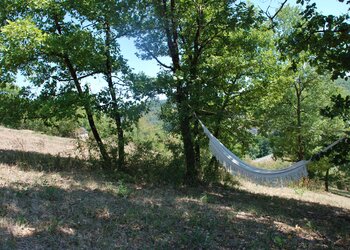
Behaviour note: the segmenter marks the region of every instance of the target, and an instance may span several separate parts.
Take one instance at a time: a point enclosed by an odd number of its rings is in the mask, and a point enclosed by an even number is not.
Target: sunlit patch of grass
[[[273,159],[272,155],[271,157],[264,157],[262,160],[256,159],[255,160],[248,158],[243,159],[253,166],[265,169],[270,169],[272,170],[277,169],[281,169],[292,165],[293,163],[294,162],[283,161],[279,159]]]
[[[120,197],[126,198],[131,195],[133,191],[132,190],[130,187],[121,180],[120,179],[117,183],[109,182],[108,181],[105,185],[105,189],[109,192]]]
[[[303,195],[306,190],[306,189],[301,187],[298,187],[294,188],[295,193],[301,196]]]

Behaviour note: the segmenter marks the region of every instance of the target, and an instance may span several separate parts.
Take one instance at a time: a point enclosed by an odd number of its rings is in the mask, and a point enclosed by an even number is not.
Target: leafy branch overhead
[[[335,80],[338,76],[342,77],[346,77],[346,73],[350,67],[350,17],[349,13],[338,16],[330,15],[322,15],[317,10],[317,5],[308,0],[306,1],[299,0],[296,2],[307,5],[305,9],[301,14],[303,16],[303,20],[299,25],[299,29],[293,33],[286,47],[290,50],[291,53],[298,53],[304,50],[310,51],[315,57],[311,60],[314,65],[319,67],[321,73],[323,69],[329,70],[333,73],[333,77]],[[346,4],[350,5],[348,0]],[[339,2],[345,2],[340,0],[339,0]]]

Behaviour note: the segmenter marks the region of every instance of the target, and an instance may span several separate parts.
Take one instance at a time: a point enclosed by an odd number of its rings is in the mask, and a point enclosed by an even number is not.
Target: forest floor
[[[294,188],[270,188],[243,182],[235,188],[221,187],[185,187],[155,186],[126,183],[120,180],[113,180],[93,171],[84,170],[82,162],[84,157],[77,158],[76,140],[48,136],[28,131],[11,130],[0,127],[0,249],[155,249],[172,248],[195,249],[350,249],[350,198],[325,192]]]

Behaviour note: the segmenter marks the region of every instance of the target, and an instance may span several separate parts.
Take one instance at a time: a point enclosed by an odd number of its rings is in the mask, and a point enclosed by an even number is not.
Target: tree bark
[[[195,160],[195,167],[197,171],[197,173],[200,169],[201,165],[201,160],[200,162],[201,157],[200,146],[200,128],[199,121],[196,119],[195,118],[193,132],[194,138],[194,142]]]
[[[187,95],[183,91],[179,85],[177,91],[177,105],[179,113],[180,125],[182,139],[184,147],[184,151],[186,167],[185,179],[185,183],[189,185],[195,185],[198,181],[198,172],[196,168],[196,157],[193,140],[191,130],[191,122],[190,124],[191,117],[188,111],[188,107],[186,107],[187,99],[186,101]]]
[[[124,133],[122,125],[122,118],[121,114],[119,110],[118,103],[113,82],[112,74],[113,70],[112,60],[110,52],[111,38],[111,29],[107,20],[105,23],[105,46],[106,66],[106,70],[105,75],[108,85],[109,92],[112,100],[113,110],[113,118],[115,122],[117,128],[118,144],[118,154],[117,169],[123,169],[125,162],[125,144]]]

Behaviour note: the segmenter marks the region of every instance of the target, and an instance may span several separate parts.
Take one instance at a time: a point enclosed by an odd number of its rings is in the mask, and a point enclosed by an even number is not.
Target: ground
[[[244,182],[239,187],[176,187],[129,183],[121,180],[109,178],[100,173],[84,169],[84,158],[79,155],[75,140],[42,135],[29,131],[22,131],[0,128],[0,249],[150,249],[176,248],[193,249],[350,249],[350,198],[320,191],[314,192],[299,188],[269,188]]]

